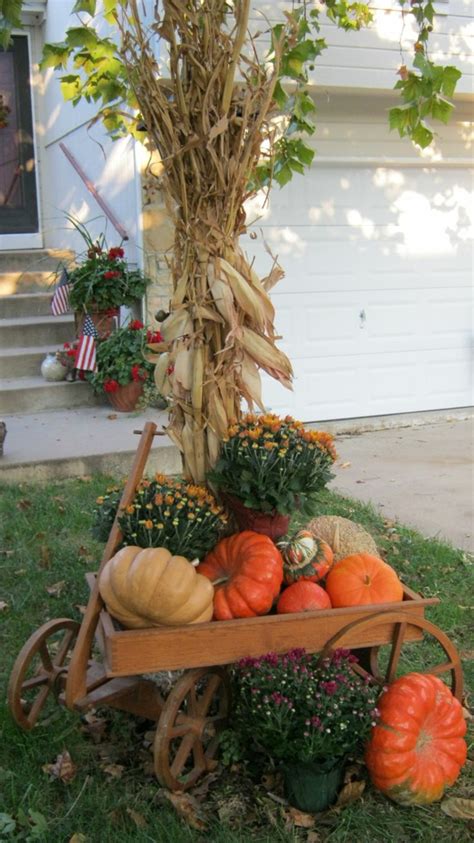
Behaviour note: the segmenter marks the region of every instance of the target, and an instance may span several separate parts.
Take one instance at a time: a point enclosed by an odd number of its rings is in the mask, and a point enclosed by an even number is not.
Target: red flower
[[[71,349],[67,350],[66,354],[68,357],[75,358],[77,355],[77,349]]]
[[[152,332],[154,331],[148,330],[146,336],[148,344],[149,343],[159,343],[163,342],[163,338],[160,332],[161,331]]]
[[[147,373],[136,363],[131,369],[132,380],[136,382],[143,381],[147,380]]]
[[[124,257],[124,252],[123,248],[119,247],[111,247],[108,253],[108,259],[113,260]]]
[[[110,379],[104,382],[104,391],[107,392],[116,392],[119,388],[119,384],[116,380],[112,379]]]
[[[166,370],[168,375],[171,375],[174,371],[174,364],[170,364]]]
[[[65,349],[69,349],[71,347],[69,342],[65,342],[63,345],[64,350]]]
[[[129,325],[129,329],[132,330],[139,330],[143,329],[144,325],[140,320],[132,320]]]
[[[117,270],[111,270],[104,272],[104,276],[103,274],[104,279],[111,279],[116,278],[121,276],[121,272]]]

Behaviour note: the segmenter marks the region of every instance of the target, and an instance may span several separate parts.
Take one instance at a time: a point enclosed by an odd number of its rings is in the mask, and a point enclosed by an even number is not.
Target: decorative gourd
[[[379,699],[380,720],[373,730],[364,756],[373,784],[393,800],[403,805],[428,804],[441,798],[446,787],[455,782],[466,759],[467,750],[465,741],[466,725],[461,705],[448,688],[438,677],[426,674],[413,673],[397,679]]]
[[[331,608],[331,601],[329,596],[325,590],[320,586],[313,582],[301,579],[284,590],[281,595],[277,604],[277,614],[290,613],[294,613],[308,611],[314,611]]]
[[[126,546],[107,562],[99,576],[99,591],[110,613],[127,627],[137,628],[165,625],[171,626],[211,621],[213,609],[213,588],[208,579],[198,574],[191,562],[180,556],[173,556],[166,548],[153,548],[145,549],[134,546]]]
[[[300,530],[288,540],[278,542],[277,546],[281,551],[283,559],[283,574],[285,583],[291,584],[301,579],[317,582],[324,578],[333,564],[333,553],[329,545],[322,540],[317,538],[309,530]]]
[[[394,602],[403,600],[403,587],[395,571],[380,558],[363,553],[349,556],[336,563],[329,573],[326,582],[326,588],[334,608]]]
[[[211,580],[215,586],[214,605],[214,619],[225,620],[262,615],[268,613],[279,592],[283,577],[283,560],[278,549],[269,537],[252,531],[243,531],[221,540],[198,567],[198,572]]]
[[[367,553],[378,556],[378,550],[375,542],[371,535],[360,525],[346,518],[329,515],[316,517],[305,527],[316,536],[329,544],[334,554],[334,563],[347,556],[357,553]]]

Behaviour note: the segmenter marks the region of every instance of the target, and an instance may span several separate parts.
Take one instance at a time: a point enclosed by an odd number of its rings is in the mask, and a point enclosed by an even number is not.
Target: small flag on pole
[[[86,315],[83,326],[82,335],[79,341],[75,365],[75,369],[86,371],[94,371],[96,366],[96,340],[98,336],[97,330],[90,316]]]
[[[51,310],[53,315],[57,316],[65,314],[70,309],[69,294],[71,287],[69,283],[69,277],[67,271],[63,268],[62,272],[51,302]]]

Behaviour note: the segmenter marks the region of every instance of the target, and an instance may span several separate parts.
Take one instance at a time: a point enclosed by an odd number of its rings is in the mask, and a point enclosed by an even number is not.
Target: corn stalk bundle
[[[155,10],[153,23],[146,26],[140,18],[137,0],[129,0],[127,24],[122,23],[123,54],[151,143],[159,153],[164,168],[159,182],[175,227],[174,253],[171,263],[173,290],[170,313],[160,328],[165,341],[156,364],[157,389],[172,399],[168,433],[183,453],[184,474],[200,482],[217,458],[220,444],[231,420],[240,418],[242,397],[249,405],[263,408],[259,373],[261,369],[291,388],[292,369],[288,358],[277,348],[273,306],[267,291],[284,274],[275,263],[267,278],[259,278],[239,245],[239,237],[246,229],[243,204],[251,193],[249,178],[274,130],[270,117],[275,109],[274,92],[278,74],[278,44],[274,45],[273,63],[266,65],[259,59],[247,30],[250,0],[163,0],[161,14]],[[153,49],[158,37],[167,42],[170,63],[165,77],[159,73]]]

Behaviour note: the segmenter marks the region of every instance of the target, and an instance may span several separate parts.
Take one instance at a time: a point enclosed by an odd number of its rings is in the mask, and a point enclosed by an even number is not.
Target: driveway
[[[353,434],[339,434],[336,439],[339,457],[331,487],[342,494],[366,502],[371,502],[379,512],[388,518],[395,519],[415,528],[428,537],[438,537],[472,553],[474,549],[474,419],[444,421],[407,428],[397,428]]]

